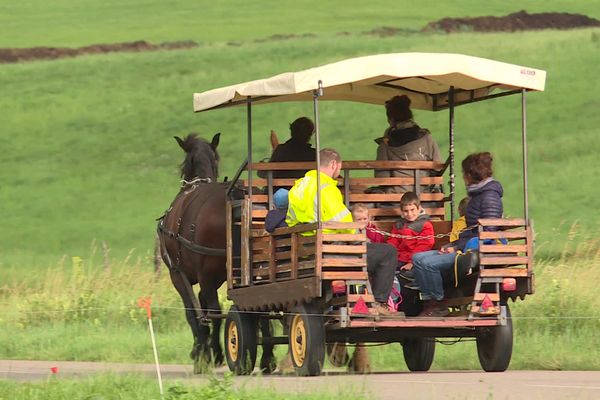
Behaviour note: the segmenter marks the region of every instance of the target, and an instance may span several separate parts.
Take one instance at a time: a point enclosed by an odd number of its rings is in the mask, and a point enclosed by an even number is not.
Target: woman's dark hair
[[[490,152],[482,152],[468,155],[462,162],[463,174],[470,178],[473,183],[477,183],[493,175],[492,163],[493,159]]]
[[[301,117],[293,121],[290,125],[291,137],[296,140],[306,143],[310,140],[315,128],[314,124],[309,118],[305,117]]]
[[[400,96],[395,96],[393,97],[385,103],[386,113],[388,120],[393,120],[396,122],[401,122],[414,118],[411,110],[410,109],[410,105],[411,101],[409,97],[405,95]]]

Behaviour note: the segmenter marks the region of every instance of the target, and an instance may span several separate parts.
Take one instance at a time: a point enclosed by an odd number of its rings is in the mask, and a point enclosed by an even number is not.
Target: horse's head
[[[191,133],[184,140],[176,136],[174,137],[186,154],[185,158],[181,165],[181,177],[187,181],[191,181],[196,178],[209,179],[213,182],[216,182],[218,177],[218,168],[219,156],[217,149],[220,137],[220,133],[215,134],[210,143],[203,139],[198,137],[196,133]]]

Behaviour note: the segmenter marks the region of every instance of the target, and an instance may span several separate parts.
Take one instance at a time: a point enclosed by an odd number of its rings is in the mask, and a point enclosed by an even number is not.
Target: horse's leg
[[[170,274],[172,283],[180,296],[184,305],[186,318],[193,334],[194,342],[190,356],[196,362],[201,352],[202,343],[206,341],[206,334],[207,336],[206,328],[201,325],[195,310],[193,301],[190,296],[182,277],[179,272],[171,271]]]
[[[353,356],[348,366],[348,370],[354,372],[354,373],[365,374],[371,373],[371,365],[367,347],[364,346],[364,343],[357,343]]]
[[[221,345],[220,344],[220,330],[222,321],[220,318],[212,319],[212,332],[210,332],[210,348],[211,348],[215,366],[221,366],[224,362],[224,357]],[[200,297],[203,309],[207,310],[207,314],[221,314],[221,308],[219,303],[217,290],[213,288],[205,288],[200,292]]]
[[[265,338],[271,338],[273,335],[273,327],[270,320],[266,318],[260,318],[259,323],[263,341],[262,348],[262,354],[260,362],[260,367],[261,371],[265,374],[270,374],[277,368],[277,364],[273,352],[274,345],[271,343],[265,343]]]

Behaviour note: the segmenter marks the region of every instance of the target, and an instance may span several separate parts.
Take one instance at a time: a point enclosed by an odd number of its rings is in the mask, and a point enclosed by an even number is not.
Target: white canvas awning
[[[248,97],[252,97],[252,104],[294,101],[312,101],[314,92],[321,80],[324,90],[321,100],[342,100],[382,105],[393,96],[405,94],[411,98],[411,107],[426,110],[436,110],[448,107],[448,91],[454,86],[455,104],[459,105],[483,99],[493,94],[525,89],[539,91],[544,91],[546,71],[475,57],[457,54],[431,53],[399,53],[374,55],[349,59],[297,72],[284,73],[268,78],[238,84],[194,94],[194,112],[246,104]]]

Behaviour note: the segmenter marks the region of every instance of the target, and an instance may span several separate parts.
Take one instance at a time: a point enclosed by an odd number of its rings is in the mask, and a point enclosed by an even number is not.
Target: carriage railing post
[[[455,87],[451,86],[448,93],[449,113],[449,154],[450,164],[449,168],[450,180],[450,219],[453,224],[454,220],[455,196],[455,186],[454,163],[454,107],[454,88]]]
[[[527,226],[529,223],[528,200],[528,155],[527,140],[526,117],[526,89],[522,89],[521,93],[522,121],[522,140],[523,174],[524,205],[524,218]]]
[[[316,210],[317,218],[316,220],[318,229],[321,229],[321,190],[320,167],[320,134],[319,119],[318,102],[318,98],[323,95],[323,87],[322,82],[320,79],[318,82],[318,89],[313,91],[313,106],[314,110],[315,130],[316,163],[317,187],[317,193]]]
[[[248,215],[247,222],[248,226],[245,231],[249,234],[247,238],[242,238],[242,243],[247,239],[248,251],[248,266],[245,270],[252,274],[252,239],[250,234],[252,226],[252,194],[253,190],[252,151],[252,117],[251,96],[247,96],[247,129],[248,133],[247,138],[248,166],[247,170],[248,184],[248,209],[247,211]],[[247,277],[248,284],[252,283],[251,277]],[[241,270],[244,270],[243,266]]]

